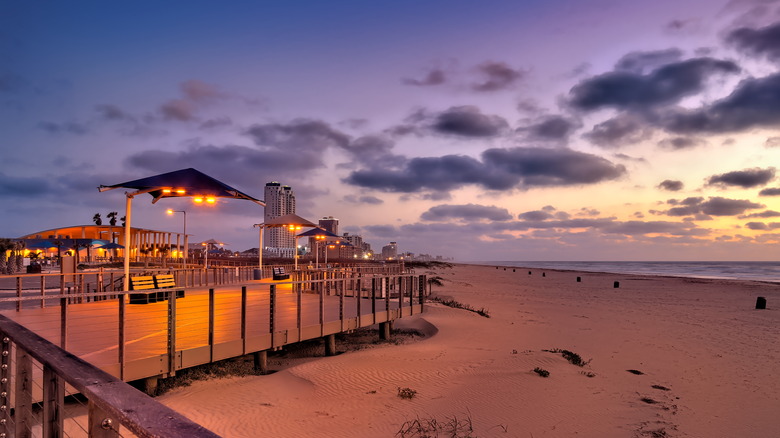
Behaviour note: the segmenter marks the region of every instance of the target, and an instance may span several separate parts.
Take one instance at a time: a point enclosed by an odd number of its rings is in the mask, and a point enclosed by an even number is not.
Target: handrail
[[[0,335],[2,339],[2,352],[4,363],[12,350],[11,343],[16,345],[17,404],[31,401],[30,376],[19,369],[29,368],[27,354],[42,364],[44,375],[53,375],[58,384],[43,386],[44,413],[42,421],[46,436],[63,436],[62,419],[64,393],[62,382],[66,382],[88,398],[90,407],[89,424],[89,436],[119,436],[117,422],[139,437],[202,438],[220,437],[215,434],[115,377],[60,348],[17,323],[0,314]],[[1,421],[0,429],[11,435],[9,428],[12,424],[26,436],[25,428],[32,426],[32,416],[17,406],[14,421]],[[3,367],[1,380],[3,404],[10,404],[8,367]],[[20,394],[20,388],[25,388],[30,392]],[[2,411],[4,416],[9,416],[10,409]],[[26,379],[26,384],[19,379]]]

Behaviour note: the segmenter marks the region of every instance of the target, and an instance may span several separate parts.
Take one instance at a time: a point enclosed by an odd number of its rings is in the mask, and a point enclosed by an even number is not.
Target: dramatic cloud
[[[578,122],[573,120],[559,115],[544,116],[534,121],[530,125],[517,129],[517,132],[522,133],[530,140],[546,141],[547,140],[560,141],[568,139],[573,132],[582,125]]]
[[[715,185],[724,187],[729,186],[735,186],[743,188],[751,188],[765,185],[774,179],[775,175],[775,168],[759,169],[761,168],[754,168],[738,171],[734,171],[712,176],[707,181],[707,185]]]
[[[765,147],[769,148],[773,148],[780,147],[780,137],[769,137],[765,142]]]
[[[402,163],[403,158],[392,155],[392,150],[394,146],[393,141],[388,138],[383,136],[372,135],[360,137],[348,143],[339,143],[340,146],[352,154],[356,161],[367,164],[380,161],[386,166]]]
[[[762,212],[745,215],[739,216],[740,219],[757,218],[765,218],[780,217],[780,212],[775,211],[771,210],[767,210]]]
[[[757,29],[743,27],[735,30],[729,33],[726,38],[727,42],[732,44],[742,51],[750,53],[757,56],[763,56],[772,61],[780,61],[780,22],[765,27]]]
[[[287,123],[254,124],[245,133],[259,146],[269,146],[299,152],[321,152],[330,147],[336,147],[348,149],[350,145],[350,137],[346,134],[333,128],[328,124],[319,120],[297,119]]]
[[[410,159],[402,169],[396,170],[381,168],[352,172],[344,181],[353,185],[393,192],[443,191],[452,190],[471,184],[481,186],[492,190],[552,186],[565,186],[591,184],[618,178],[626,174],[626,169],[621,165],[616,165],[603,158],[593,155],[566,149],[522,148],[501,149],[495,148],[483,152],[481,161],[465,156],[451,155]]]
[[[670,49],[654,51],[642,51],[632,52],[623,56],[615,65],[615,70],[619,70],[637,74],[646,74],[648,72],[664,65],[680,61],[683,55],[682,51],[676,48],[670,48]]]
[[[170,120],[186,122],[194,119],[195,115],[196,105],[190,101],[182,99],[176,99],[167,102],[161,105],[159,110],[165,120]]]
[[[372,196],[358,196],[348,195],[344,197],[345,201],[352,203],[360,204],[379,205],[384,203],[384,201],[376,197]]]
[[[582,136],[594,144],[604,147],[619,147],[624,145],[637,143],[649,137],[650,133],[644,122],[637,117],[629,114],[622,114],[610,119],[595,125],[590,132]]]
[[[58,123],[45,121],[39,123],[38,127],[42,130],[50,134],[69,134],[84,135],[89,132],[89,128],[85,125],[81,123],[73,122]]]
[[[485,62],[477,67],[477,70],[484,79],[480,82],[473,84],[472,88],[477,91],[495,91],[513,87],[515,83],[525,75],[525,72],[513,69],[503,62]]]
[[[181,90],[187,99],[197,102],[208,102],[225,96],[214,86],[195,79],[183,82],[180,86]]]
[[[444,111],[435,116],[432,121],[431,128],[437,133],[468,137],[491,137],[499,134],[509,127],[505,119],[498,116],[483,114],[476,106],[456,106]]]
[[[454,219],[468,222],[473,221],[487,220],[492,221],[507,221],[512,219],[512,215],[506,209],[493,206],[486,206],[474,204],[466,204],[464,205],[441,205],[433,207],[421,214],[421,219],[428,221],[446,221]]]
[[[518,219],[525,221],[538,222],[554,218],[554,216],[547,211],[539,210],[531,211],[522,213],[518,215]]]
[[[101,118],[108,120],[127,120],[134,118],[116,105],[106,104],[96,105],[95,109],[98,113]]]
[[[666,203],[676,206],[666,211],[660,212],[670,216],[693,216],[698,214],[702,214],[712,216],[735,216],[743,214],[748,210],[762,208],[765,206],[748,200],[731,199],[720,197],[711,197],[706,201],[701,197],[690,197],[683,200],[670,200]]]
[[[12,177],[0,172],[0,195],[9,197],[18,198],[35,197],[44,195],[51,191],[52,187],[47,178],[35,177]]]
[[[737,132],[758,127],[776,127],[780,120],[780,72],[763,78],[751,78],[741,81],[733,92],[728,96],[704,108],[693,110],[679,110],[670,114],[661,123],[664,128],[670,131],[680,133],[718,133]]]
[[[700,146],[703,146],[707,144],[704,140],[692,137],[675,137],[662,140],[657,144],[661,147],[668,149],[677,150],[688,149]]]
[[[406,85],[421,86],[427,86],[438,85],[443,84],[446,80],[446,75],[444,71],[440,69],[436,68],[429,71],[426,76],[421,79],[416,79],[406,78],[402,79],[402,83]]]
[[[243,146],[196,146],[180,152],[171,152],[156,150],[143,151],[129,156],[125,161],[131,166],[151,172],[159,173],[181,168],[193,167],[217,178],[225,178],[245,184],[258,186],[268,181],[260,181],[264,178],[268,180],[282,177],[284,172],[304,172],[323,167],[322,154],[314,150],[291,153],[281,148],[260,150]]]
[[[759,192],[759,196],[780,196],[780,188],[768,188],[764,189]]]
[[[678,180],[663,180],[658,186],[658,188],[663,190],[670,191],[679,191],[683,189],[683,182]]]
[[[736,73],[740,71],[739,67],[731,61],[723,61],[710,58],[696,58],[663,66],[645,75],[622,71],[610,72],[584,80],[570,90],[570,103],[574,108],[586,111],[608,108],[642,110],[655,106],[675,104],[685,97],[697,94],[703,90],[706,79],[717,73]]]

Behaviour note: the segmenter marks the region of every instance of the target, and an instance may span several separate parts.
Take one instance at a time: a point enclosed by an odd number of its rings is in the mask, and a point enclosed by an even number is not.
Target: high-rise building
[[[385,260],[395,260],[397,257],[397,242],[390,242],[390,245],[383,246],[382,251],[382,258]]]
[[[272,219],[285,215],[295,213],[295,194],[290,186],[282,185],[278,182],[270,182],[265,185],[264,195],[265,207],[264,221],[267,222]],[[275,255],[292,257],[295,252],[295,241],[293,233],[282,227],[270,227],[265,229],[264,242],[264,250],[269,251]]]
[[[319,227],[324,229],[334,234],[338,235],[338,230],[339,220],[331,216],[327,216],[329,217],[324,217],[319,220]]]

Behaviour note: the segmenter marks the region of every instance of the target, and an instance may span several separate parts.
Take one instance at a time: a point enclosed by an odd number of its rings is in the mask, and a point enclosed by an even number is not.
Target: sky
[[[57,227],[91,223],[94,213],[125,212],[125,197],[119,189],[100,193],[96,187],[192,167],[260,199],[266,182],[276,181],[294,188],[298,214],[310,220],[332,215],[340,220],[340,232],[362,235],[376,250],[396,240],[400,251],[447,256],[460,261],[537,260],[778,260],[780,231],[780,0],[640,0],[242,1],[0,1],[0,236],[17,237]],[[190,242],[216,238],[237,252],[257,246],[263,208],[251,202],[224,199],[212,207],[196,206],[190,200],[135,198],[132,226],[180,232],[182,217],[165,215],[165,209],[186,210]]]

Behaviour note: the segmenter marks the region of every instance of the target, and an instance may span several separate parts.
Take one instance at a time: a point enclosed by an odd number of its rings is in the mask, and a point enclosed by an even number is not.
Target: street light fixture
[[[186,211],[182,210],[167,209],[167,214],[172,215],[177,212],[183,213],[183,242],[184,244],[183,263],[186,270],[187,264],[187,257],[189,248],[188,245],[188,240],[186,230]]]

